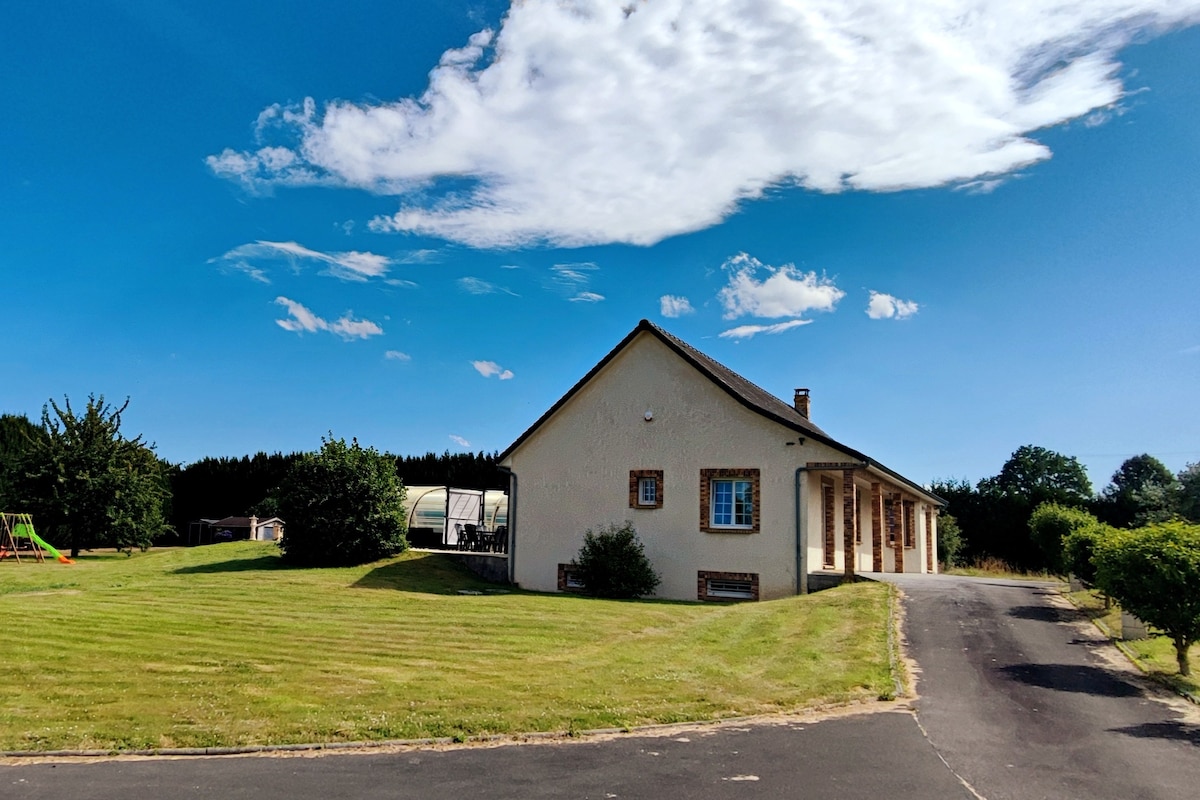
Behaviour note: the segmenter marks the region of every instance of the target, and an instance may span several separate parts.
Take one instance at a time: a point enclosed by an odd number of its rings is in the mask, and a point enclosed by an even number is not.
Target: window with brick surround
[[[758,533],[760,521],[758,497],[760,485],[760,471],[755,468],[734,468],[730,469],[702,469],[700,477],[700,530],[708,532]]]
[[[629,507],[637,509],[651,509],[663,507],[663,470],[642,469],[644,470],[630,470],[629,477]]]
[[[916,547],[915,502],[906,500],[902,503],[904,515],[904,546],[908,549],[912,549]]]
[[[571,564],[560,563],[558,566],[558,578],[557,582],[558,590],[562,592],[581,592],[585,589],[583,583],[579,576],[578,569],[575,565]]]
[[[726,602],[742,600],[758,601],[759,597],[759,575],[755,573],[747,573],[712,571],[697,571],[697,599],[705,601],[713,601]]]

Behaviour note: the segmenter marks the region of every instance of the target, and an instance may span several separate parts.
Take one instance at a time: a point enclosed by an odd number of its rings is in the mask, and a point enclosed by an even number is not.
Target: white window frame
[[[638,477],[638,494],[637,501],[639,506],[648,507],[656,507],[658,504],[658,478],[650,476]]]
[[[719,529],[748,530],[753,528],[753,516],[755,500],[754,493],[754,482],[749,478],[733,477],[711,478],[709,496],[709,527]],[[730,484],[730,500],[729,517],[731,521],[726,523],[718,522],[717,504],[718,500],[718,488],[719,484]],[[739,513],[737,508],[738,484],[744,484],[749,495],[747,506],[742,510],[742,514],[746,520],[743,524],[736,521]]]

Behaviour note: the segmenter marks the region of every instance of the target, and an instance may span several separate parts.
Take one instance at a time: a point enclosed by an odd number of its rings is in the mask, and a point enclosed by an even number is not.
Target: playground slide
[[[60,562],[66,564],[74,564],[73,560],[63,555],[52,546],[39,537],[34,531],[31,525],[19,523],[14,526],[13,532],[15,537],[27,536],[35,543],[54,557]]]

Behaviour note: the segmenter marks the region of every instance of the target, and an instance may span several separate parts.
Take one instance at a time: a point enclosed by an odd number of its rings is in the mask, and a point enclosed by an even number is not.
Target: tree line
[[[241,457],[207,457],[183,466],[158,458],[154,445],[122,431],[122,417],[130,401],[117,405],[92,394],[83,408],[74,407],[68,397],[60,404],[52,399],[43,409],[39,425],[23,415],[0,414],[0,511],[31,513],[40,534],[77,556],[79,551],[107,546],[125,550],[186,542],[189,522],[204,518],[276,514],[275,491],[306,454],[258,453]],[[445,453],[416,456],[380,455],[393,466],[398,481],[404,485],[445,485],[471,489],[505,488],[506,478],[497,468],[498,453]]]
[[[939,552],[947,563],[971,563],[991,559],[1000,561],[1014,569],[1031,571],[1054,570],[1053,560],[1033,539],[1029,524],[1036,508],[1046,503],[1085,511],[1110,527],[1128,529],[1178,519],[1200,524],[1200,464],[1189,464],[1176,475],[1155,457],[1145,454],[1134,456],[1124,461],[1101,492],[1095,494],[1084,467],[1076,458],[1033,445],[1025,445],[1016,449],[997,474],[972,484],[965,480],[935,480],[929,488],[948,502],[944,514],[939,520],[939,545],[949,545]]]

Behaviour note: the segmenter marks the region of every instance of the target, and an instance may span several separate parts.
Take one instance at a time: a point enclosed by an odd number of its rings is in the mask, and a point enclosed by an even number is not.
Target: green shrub
[[[586,531],[583,544],[576,559],[571,562],[586,592],[599,597],[612,598],[633,598],[653,594],[661,580],[653,568],[631,523],[626,522],[620,526],[613,524],[600,528],[598,532]]]
[[[1189,675],[1188,650],[1192,643],[1200,640],[1200,526],[1171,521],[1129,531],[1115,531],[1098,539],[1094,558],[1097,585],[1125,610],[1167,634],[1175,645],[1180,674]]]
[[[1082,510],[1054,503],[1043,503],[1034,510],[1029,521],[1031,537],[1044,553],[1051,571],[1061,574],[1067,569],[1064,557],[1064,542],[1071,533],[1078,530],[1097,527],[1100,523],[1094,516]]]
[[[320,453],[303,455],[293,466],[277,492],[277,508],[286,528],[280,546],[285,561],[306,566],[341,566],[365,563],[396,554],[406,549],[405,489],[397,477],[394,459],[371,448],[362,448],[355,439],[350,445],[331,436],[323,439]]]
[[[960,527],[955,517],[948,514],[941,514],[937,520],[937,545],[939,559],[945,567],[961,566],[962,554],[964,543]]]
[[[1063,561],[1067,572],[1073,574],[1081,581],[1089,585],[1096,584],[1096,570],[1094,562],[1094,553],[1101,540],[1115,530],[1109,526],[1098,524],[1079,528],[1070,532],[1063,542]]]

